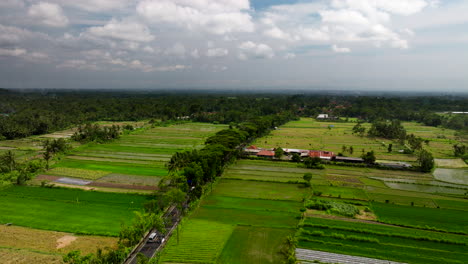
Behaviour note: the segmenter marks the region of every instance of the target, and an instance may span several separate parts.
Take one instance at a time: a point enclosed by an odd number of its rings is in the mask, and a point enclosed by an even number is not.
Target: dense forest
[[[225,123],[225,124],[245,122],[259,116],[271,115],[287,111],[299,116],[314,116],[320,113],[325,113],[336,116],[356,117],[364,121],[373,121],[379,119],[396,119],[404,121],[417,121],[432,126],[442,126],[459,130],[466,130],[468,126],[468,115],[460,115],[442,114],[442,112],[467,111],[468,98],[447,96],[440,97],[422,96],[403,97],[345,96],[310,94],[293,95],[275,94],[229,94],[197,93],[190,94],[180,93],[159,93],[155,92],[139,93],[111,91],[107,92],[87,91],[76,92],[66,91],[19,92],[0,89],[0,139],[11,139],[47,133],[98,120],[119,121],[127,121],[147,119],[158,119],[165,120],[188,119],[196,121]]]

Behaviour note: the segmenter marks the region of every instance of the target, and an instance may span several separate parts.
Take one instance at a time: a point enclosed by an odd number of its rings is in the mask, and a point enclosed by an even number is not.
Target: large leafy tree
[[[434,159],[431,153],[428,151],[424,149],[422,149],[418,154],[418,158],[417,160],[419,164],[420,170],[423,172],[430,172],[434,167]]]

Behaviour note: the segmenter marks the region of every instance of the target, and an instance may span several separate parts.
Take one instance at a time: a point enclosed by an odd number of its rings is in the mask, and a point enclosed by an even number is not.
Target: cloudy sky
[[[285,89],[413,90],[420,91],[468,91],[468,0],[266,0],[146,0],[0,0],[0,87],[11,88],[205,88],[232,89],[268,88]]]

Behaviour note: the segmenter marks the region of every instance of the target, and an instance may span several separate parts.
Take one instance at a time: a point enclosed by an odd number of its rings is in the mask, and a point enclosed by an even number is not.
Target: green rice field
[[[409,263],[464,263],[468,257],[468,236],[415,229],[364,223],[359,223],[317,218],[307,218],[299,232],[298,237],[298,247],[316,250],[327,251],[344,254],[370,257]]]
[[[110,182],[124,184],[148,185],[146,181],[140,179],[135,181],[133,178],[146,177],[152,177],[156,184],[160,178],[167,175],[166,163],[175,152],[200,148],[202,147],[206,138],[227,126],[202,123],[185,123],[163,127],[156,127],[144,129],[122,136],[121,138],[105,144],[88,144],[75,149],[72,153],[54,165],[48,174],[56,176],[72,177],[95,180],[99,182]],[[106,180],[106,176],[119,175],[117,180]]]
[[[147,199],[147,197],[139,195],[108,193],[88,191],[76,189],[34,187],[25,186],[14,186],[2,190],[0,193],[0,224],[11,223],[15,225],[29,227],[38,229],[42,229],[75,233],[112,236],[117,236],[121,228],[121,223],[133,220],[133,211],[137,211],[142,210],[143,204]]]

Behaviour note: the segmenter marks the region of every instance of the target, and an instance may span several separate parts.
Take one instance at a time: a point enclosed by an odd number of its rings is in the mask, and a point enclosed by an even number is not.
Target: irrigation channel
[[[296,248],[296,257],[299,263],[303,264],[316,263],[316,261],[320,261],[322,263],[332,263],[353,264],[402,264],[404,263],[390,261],[386,260],[377,259],[362,257],[346,255],[319,251],[304,249]]]
[[[181,216],[180,212],[174,204],[166,212],[163,216],[163,219],[165,223],[166,233],[165,235],[161,233],[154,229],[148,231],[137,246],[131,252],[123,263],[126,264],[137,264],[137,255],[140,253],[149,258],[151,258],[166,244],[174,230],[177,226],[180,220]],[[152,232],[156,232],[157,234],[156,238],[153,239],[153,241],[149,241],[149,237]]]

